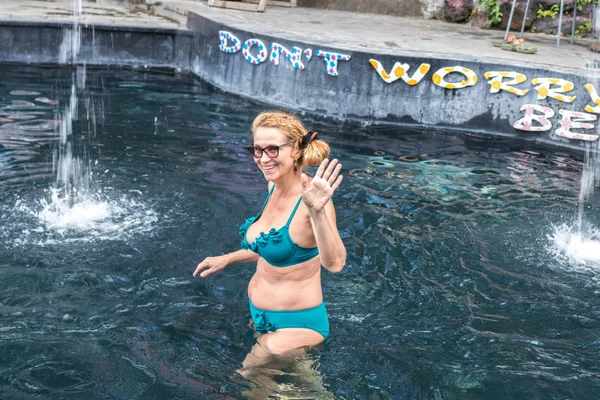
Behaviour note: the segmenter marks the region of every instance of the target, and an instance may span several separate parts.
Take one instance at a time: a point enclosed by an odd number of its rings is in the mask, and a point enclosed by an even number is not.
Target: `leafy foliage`
[[[545,9],[543,5],[539,3],[539,8],[537,11],[537,17],[538,19],[542,19],[548,17],[552,18],[553,20],[559,13],[560,9],[558,5],[556,4],[552,5],[549,9]]]
[[[492,25],[498,25],[501,23],[503,15],[500,10],[500,6],[497,0],[482,0],[481,4],[488,15]],[[600,0],[591,0],[594,1],[600,1]]]
[[[583,24],[578,26],[575,30],[574,33],[574,35],[580,35],[584,33],[588,32],[592,30],[592,26],[591,22],[587,22]]]
[[[584,7],[588,5],[589,4],[596,4],[600,3],[600,0],[577,0],[577,11],[582,11]]]

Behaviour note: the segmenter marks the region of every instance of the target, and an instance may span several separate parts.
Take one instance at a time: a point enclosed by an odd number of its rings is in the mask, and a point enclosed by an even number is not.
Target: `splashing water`
[[[69,100],[59,115],[59,146],[55,153],[53,168],[57,175],[56,183],[63,193],[56,199],[63,201],[69,200],[73,202],[79,199],[73,194],[77,194],[84,197],[89,187],[88,174],[81,160],[73,155],[71,139],[73,132],[73,122],[78,119],[78,92],[85,90],[85,65],[81,66],[77,65],[76,74],[72,79]],[[72,0],[73,26],[64,31],[60,54],[59,63],[76,65],[78,60],[78,56],[81,46],[81,28],[79,22],[82,12],[82,0]]]
[[[594,188],[600,185],[600,145],[597,143],[587,144],[585,154],[580,188],[579,203],[577,226],[579,235],[582,231],[584,222],[585,206],[586,202],[589,201],[590,197],[594,192]]]
[[[586,147],[581,180],[577,219],[575,226],[571,227],[565,224],[558,227],[554,227],[554,233],[549,237],[553,246],[551,250],[558,259],[563,259],[573,265],[587,265],[592,264],[600,267],[600,231],[594,227],[590,227],[586,229],[585,212],[585,205],[590,200],[595,188],[600,184],[600,148],[598,143],[587,143]]]
[[[72,27],[67,27],[63,32],[63,40],[60,47],[59,58],[59,63],[64,64],[72,62],[76,59],[81,47],[81,29],[80,20],[83,15],[83,5],[82,0],[72,0],[72,16],[73,14],[72,22],[73,20]]]
[[[549,236],[552,244],[551,250],[558,259],[562,259],[572,265],[583,267],[583,266],[590,267],[599,272],[600,272],[600,230],[596,229],[591,229],[590,231],[583,234],[576,229],[565,224],[554,228],[553,234]]]
[[[151,234],[155,225],[159,220],[158,214],[142,200],[131,196],[117,195],[112,199],[100,192],[88,196],[88,198],[74,204],[56,188],[49,188],[48,193],[50,200],[42,199],[32,205],[24,199],[16,198],[13,210],[18,212],[20,218],[12,218],[9,224],[0,229],[0,236],[7,247],[21,247],[27,245],[38,245],[43,246],[61,243],[86,242],[101,240],[125,240],[136,237],[142,234]],[[1,214],[10,211],[0,209]]]
[[[73,25],[64,29],[59,59],[59,64],[75,66],[66,100],[60,104],[55,112],[55,133],[57,140],[53,155],[52,169],[56,176],[55,183],[45,193],[44,198],[32,202],[17,197],[14,208],[22,214],[13,216],[10,212],[0,209],[0,213],[11,219],[0,230],[0,237],[4,236],[8,245],[17,246],[28,244],[42,245],[97,240],[123,240],[143,232],[151,232],[154,224],[159,220],[157,214],[140,199],[111,192],[115,197],[111,199],[100,187],[99,180],[95,180],[92,165],[88,151],[89,143],[77,142],[73,136],[79,132],[74,122],[85,117],[86,126],[95,137],[97,119],[96,107],[103,111],[103,104],[96,104],[86,89],[86,81],[87,77],[85,64],[80,64],[78,59],[81,46],[81,22],[84,17],[82,0],[72,0]]]
[[[72,205],[69,196],[65,197],[61,197],[59,191],[53,188],[51,191],[51,201],[48,203],[44,198],[40,202],[43,208],[36,216],[45,223],[47,228],[59,230],[73,229],[83,231],[94,229],[97,222],[105,220],[113,214],[117,214],[123,210],[119,207],[104,201],[95,201],[91,199],[85,199],[78,203]]]

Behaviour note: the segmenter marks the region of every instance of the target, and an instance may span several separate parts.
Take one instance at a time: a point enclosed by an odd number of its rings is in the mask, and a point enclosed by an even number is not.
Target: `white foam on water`
[[[577,228],[563,224],[560,226],[555,226],[553,232],[549,237],[551,243],[550,250],[557,259],[567,262],[573,269],[587,272],[592,271],[600,273],[600,230],[593,228],[582,234]]]
[[[3,234],[5,242],[12,247],[18,247],[26,245],[37,245],[42,246],[65,243],[82,242],[92,242],[108,240],[125,240],[144,234],[151,234],[159,220],[158,214],[141,200],[122,195],[110,200],[104,193],[97,193],[87,196],[74,204],[68,197],[61,196],[60,190],[53,188],[48,191],[49,199],[45,198],[32,204],[28,204],[21,199],[17,199],[14,206],[12,215],[7,219]]]
[[[80,203],[70,205],[70,198],[59,198],[59,191],[52,189],[51,200],[49,203],[43,198],[40,203],[44,208],[36,215],[49,229],[72,229],[82,231],[93,229],[99,224],[108,219],[112,215],[117,215],[122,211],[120,207],[114,204],[110,204],[105,201],[95,201],[92,199],[86,199]]]

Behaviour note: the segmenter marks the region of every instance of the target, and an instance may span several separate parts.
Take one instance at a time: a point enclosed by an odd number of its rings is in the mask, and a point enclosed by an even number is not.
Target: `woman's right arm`
[[[227,266],[231,264],[243,262],[255,262],[259,260],[259,255],[249,250],[240,250],[220,256],[205,258],[197,267],[193,274],[195,278],[199,273],[202,278],[204,278],[223,269]]]

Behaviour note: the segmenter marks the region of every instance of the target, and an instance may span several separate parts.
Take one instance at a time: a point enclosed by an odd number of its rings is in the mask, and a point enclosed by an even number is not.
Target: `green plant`
[[[478,8],[476,7],[474,7],[469,17],[470,20],[477,18],[478,14]]]
[[[483,8],[488,15],[492,25],[498,25],[501,23],[503,15],[500,10],[500,6],[497,0],[482,0],[482,4]]]
[[[539,8],[537,11],[537,17],[538,19],[542,19],[547,17],[551,17],[553,19],[557,16],[560,10],[559,6],[556,4],[552,5],[549,9],[544,9],[544,6],[541,4],[539,4]]]
[[[574,35],[580,35],[584,33],[588,32],[592,30],[592,26],[591,22],[587,22],[583,24],[578,26],[575,30],[574,33]]]
[[[588,5],[589,4],[598,4],[600,1],[600,0],[577,0],[577,11],[582,11],[584,7]]]

